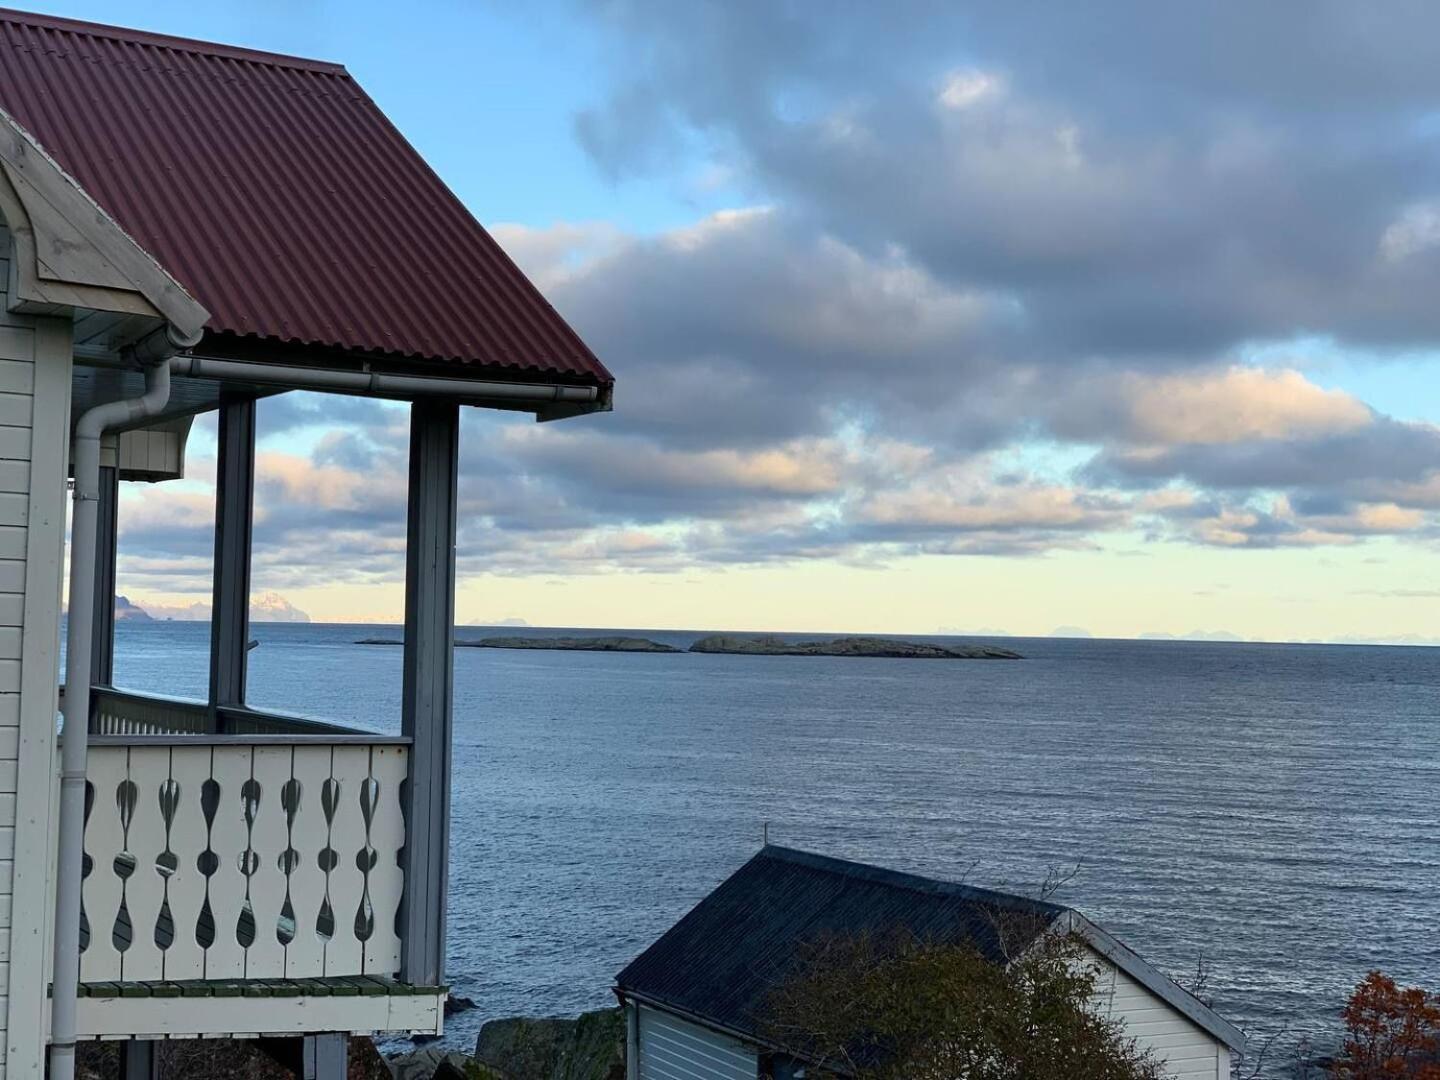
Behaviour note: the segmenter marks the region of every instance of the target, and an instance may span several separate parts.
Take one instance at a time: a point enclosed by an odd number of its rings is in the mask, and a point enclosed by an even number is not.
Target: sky
[[[1258,640],[1440,641],[1440,380],[1440,72],[1431,55],[1440,9],[1412,0],[1376,7],[1334,0],[1183,6],[1124,0],[1057,6],[1032,0],[816,4],[767,0],[474,3],[186,2],[37,3],[56,13],[342,62],[617,375],[616,412],[550,424],[472,412],[464,418],[457,609],[462,623],[523,619],[535,625],[1034,635],[1074,626],[1101,637],[1224,632]],[[398,621],[403,610],[405,410],[369,401],[295,396],[262,402],[254,584],[327,621]],[[180,608],[208,597],[214,424],[198,423],[185,482],[127,489],[122,503],[120,589],[144,605]]]

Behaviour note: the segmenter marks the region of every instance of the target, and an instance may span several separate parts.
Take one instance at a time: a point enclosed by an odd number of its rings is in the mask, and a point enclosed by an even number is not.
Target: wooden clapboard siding
[[[9,235],[0,225],[0,1023],[4,1028],[0,1075],[39,1076],[43,1059],[52,897],[48,881],[53,859],[53,823],[61,572],[63,557],[71,364],[70,326],[67,320],[12,314],[3,291],[9,285]]]
[[[735,1039],[667,1013],[640,1005],[639,1018],[639,1080],[754,1080],[758,1074],[758,1058],[755,1050]]]
[[[1128,1034],[1135,1039],[1140,1048],[1151,1051],[1163,1064],[1167,1075],[1175,1080],[1228,1080],[1230,1073],[1228,1048],[1130,976],[1096,954],[1099,973],[1097,984],[1097,1004],[1106,1015],[1123,1020]]]

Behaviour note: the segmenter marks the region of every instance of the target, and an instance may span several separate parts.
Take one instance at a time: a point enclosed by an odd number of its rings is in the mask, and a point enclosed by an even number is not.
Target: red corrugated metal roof
[[[0,105],[28,130],[110,214],[213,314],[207,331],[215,342],[256,342],[470,364],[478,375],[610,383],[611,375],[340,65],[0,9]]]

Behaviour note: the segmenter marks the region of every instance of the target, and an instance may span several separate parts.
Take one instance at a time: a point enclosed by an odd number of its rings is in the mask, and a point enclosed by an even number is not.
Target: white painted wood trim
[[[0,108],[0,206],[14,242],[10,260],[11,308],[23,300],[74,308],[156,315],[172,324],[183,337],[198,336],[210,314],[97,204],[11,115]]]
[[[325,997],[127,998],[81,998],[78,1002],[78,1032],[81,1038],[140,1038],[249,1037],[335,1031],[356,1033],[389,1032],[441,1034],[445,992],[433,994]]]
[[[10,1076],[39,1075],[43,1061],[45,1034],[48,1029],[47,989],[53,903],[53,815],[56,793],[56,720],[58,708],[59,636],[72,360],[70,326],[65,320],[36,319],[32,460],[28,508],[22,673],[18,762],[15,866],[13,879],[6,1061]]]

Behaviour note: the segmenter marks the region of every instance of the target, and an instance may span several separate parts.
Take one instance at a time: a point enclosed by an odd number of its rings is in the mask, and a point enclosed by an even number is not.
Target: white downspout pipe
[[[74,430],[72,456],[74,475],[62,754],[51,1019],[50,1080],[74,1080],[76,1043],[76,1010],[80,955],[79,941],[87,753],[90,704],[90,682],[101,437],[110,429],[132,425],[163,410],[170,397],[170,356],[200,340],[182,341],[168,325],[139,342],[128,354],[135,360],[146,365],[144,394],[138,398],[107,403],[91,408],[80,417]]]

